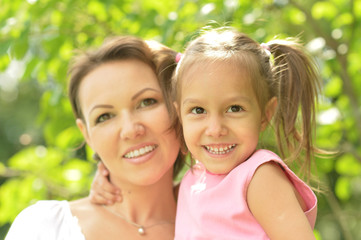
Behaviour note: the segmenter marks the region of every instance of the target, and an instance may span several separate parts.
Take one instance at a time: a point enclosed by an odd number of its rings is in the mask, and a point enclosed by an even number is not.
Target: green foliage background
[[[15,216],[24,208],[40,199],[74,199],[87,195],[96,166],[91,160],[89,148],[81,147],[82,138],[75,125],[70,106],[66,96],[66,74],[69,60],[76,49],[85,49],[99,46],[105,38],[116,35],[129,34],[159,41],[179,51],[205,25],[230,25],[248,34],[260,42],[266,42],[276,35],[282,37],[299,36],[316,58],[320,67],[324,86],[319,109],[316,142],[319,147],[340,151],[337,156],[327,159],[317,159],[317,173],[321,181],[327,188],[324,194],[319,194],[319,212],[315,232],[318,239],[358,239],[361,234],[361,97],[361,21],[361,0],[335,0],[323,1],[301,0],[215,0],[211,1],[199,0],[102,0],[0,0],[0,239],[4,237]]]

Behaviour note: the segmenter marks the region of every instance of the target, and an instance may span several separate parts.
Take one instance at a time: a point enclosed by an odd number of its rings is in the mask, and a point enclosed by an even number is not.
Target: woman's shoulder
[[[59,237],[63,235],[62,231],[72,229],[77,227],[76,222],[72,215],[67,201],[47,200],[43,200],[36,203],[24,209],[15,219],[7,235],[6,240],[19,239],[59,239]]]
[[[18,221],[28,221],[34,223],[53,221],[55,221],[63,218],[65,217],[69,210],[69,205],[67,201],[47,200],[41,200],[43,201],[39,201],[32,205],[24,209],[16,218],[14,222],[14,223]]]

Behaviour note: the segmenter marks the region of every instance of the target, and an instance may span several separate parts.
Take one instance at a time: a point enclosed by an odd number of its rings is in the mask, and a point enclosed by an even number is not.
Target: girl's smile
[[[205,145],[203,146],[205,150],[209,153],[213,155],[219,155],[220,157],[224,157],[222,156],[225,155],[233,151],[236,146],[236,144],[213,144],[209,145]]]
[[[181,94],[180,105],[178,108],[183,128],[184,138],[188,148],[194,158],[202,162],[209,171],[216,174],[226,174],[243,162],[254,152],[257,146],[260,132],[262,129],[263,119],[259,105],[246,71],[241,69],[232,62],[216,61],[212,62],[194,64],[185,74],[181,87]],[[198,70],[203,68],[203,72]]]

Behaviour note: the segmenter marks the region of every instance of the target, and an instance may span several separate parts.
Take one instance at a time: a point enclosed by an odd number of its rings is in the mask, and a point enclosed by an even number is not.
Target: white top
[[[68,201],[62,201],[48,200],[46,201],[39,201],[35,204],[24,209],[15,219],[5,239],[6,240],[24,240],[22,239],[31,240],[85,240],[85,238],[78,223],[78,219],[72,215]]]

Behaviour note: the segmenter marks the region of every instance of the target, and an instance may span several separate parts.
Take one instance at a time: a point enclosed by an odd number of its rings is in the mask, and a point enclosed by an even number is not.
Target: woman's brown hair
[[[163,96],[170,114],[173,112],[173,104],[171,104],[170,94],[171,90],[171,77],[176,66],[175,59],[177,52],[161,44],[154,41],[145,41],[139,38],[131,36],[119,36],[106,41],[99,49],[85,52],[85,53],[75,57],[71,63],[68,74],[70,76],[68,84],[68,94],[75,118],[80,118],[84,120],[78,97],[79,87],[81,82],[92,70],[105,63],[112,61],[135,59],[141,61],[149,66],[153,70],[156,75],[163,94]],[[174,166],[174,177],[176,177],[183,165],[183,156],[180,151]]]

